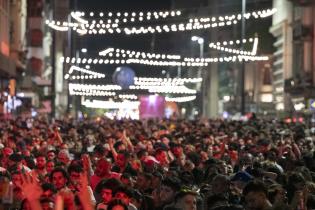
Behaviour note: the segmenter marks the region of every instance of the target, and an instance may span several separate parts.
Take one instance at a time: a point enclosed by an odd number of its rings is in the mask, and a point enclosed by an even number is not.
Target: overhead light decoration
[[[166,93],[183,94],[196,94],[197,92],[196,90],[188,88],[187,87],[183,85],[177,86],[170,85],[166,86],[158,86],[160,85],[155,86],[139,85],[141,86],[132,85],[134,86],[130,86],[129,89],[134,90],[148,90],[148,92],[153,93]]]
[[[192,101],[196,99],[196,97],[194,94],[193,96],[189,96],[177,97],[165,97],[165,100],[168,102],[175,102],[180,103]]]
[[[144,58],[153,59],[166,59],[177,60],[181,59],[181,56],[179,55],[167,54],[154,53],[150,53],[138,51],[124,49],[118,48],[108,48],[104,50],[99,52],[99,55],[102,56],[114,57],[118,58],[121,57],[126,58],[124,57],[135,58]]]
[[[155,25],[147,26],[139,26],[138,22],[154,20],[171,17],[180,16],[182,11],[168,11],[164,12],[148,12],[145,19],[143,12],[135,13],[126,13],[118,12],[114,14],[110,12],[106,15],[110,18],[104,19],[103,17],[105,16],[103,12],[99,13],[100,18],[96,19],[90,19],[95,16],[95,12],[90,12],[90,17],[87,18],[84,12],[71,12],[71,16],[77,23],[67,22],[62,22],[54,20],[47,20],[46,24],[53,29],[61,31],[66,31],[71,28],[81,35],[90,34],[90,35],[103,34],[117,34],[123,33],[127,35],[135,34],[158,33],[163,33],[182,31],[200,30],[219,27],[227,26],[238,23],[242,18],[242,14],[235,14],[226,16],[210,17],[197,17],[188,19],[188,22]],[[244,15],[245,19],[254,18],[265,18],[274,14],[277,10],[275,8],[271,9],[249,12]],[[130,27],[125,27],[120,25],[134,23],[137,25]]]
[[[93,58],[86,58],[66,57],[61,57],[59,62],[70,64],[111,64],[115,65],[120,64],[140,64],[152,66],[208,66],[208,64],[204,62],[188,62],[173,60],[168,61],[162,60],[141,59],[113,59]]]
[[[82,105],[89,108],[95,108],[112,109],[138,109],[140,104],[140,102],[138,101],[126,101],[128,100],[121,102],[110,101],[92,100],[86,100],[82,102]]]
[[[220,51],[229,53],[233,54],[246,55],[255,56],[257,52],[258,42],[259,41],[258,38],[253,38],[255,39],[250,38],[252,39],[245,39],[241,41],[237,40],[235,42],[233,41],[229,41],[219,42],[215,44],[216,43],[211,43],[209,44],[209,48],[215,49]],[[226,45],[231,44],[238,44],[242,42],[243,43],[249,42],[253,42],[253,47],[252,51],[246,51],[238,49],[225,47]]]
[[[101,73],[99,73],[89,70],[76,66],[71,66],[67,74],[66,73],[64,77],[66,80],[70,79],[92,79],[105,78],[105,74]],[[70,76],[71,75],[72,75],[73,71],[77,71],[86,74],[86,75]],[[70,61],[70,58],[66,58],[66,60]],[[62,56],[61,61],[64,61],[64,59]]]
[[[117,96],[121,99],[122,99],[137,100],[138,98],[139,97],[134,94],[120,94]]]
[[[74,90],[85,91],[102,90],[110,91],[115,90],[122,90],[122,88],[118,85],[103,85],[87,84],[83,84],[69,83],[69,89]]]

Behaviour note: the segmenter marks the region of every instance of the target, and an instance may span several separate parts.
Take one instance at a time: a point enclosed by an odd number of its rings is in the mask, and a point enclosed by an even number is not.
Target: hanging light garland
[[[101,78],[105,78],[105,74],[99,73],[93,71],[78,67],[79,66],[71,66],[68,73],[67,74],[66,73],[64,77],[66,80],[69,79],[71,74],[74,72],[72,71],[76,71],[89,75],[72,76],[71,78],[74,79],[92,79]],[[62,57],[61,59],[62,63],[64,60]]]
[[[255,56],[257,52],[258,40],[258,38],[254,38],[253,41],[253,47],[252,51],[247,51],[236,49],[226,47],[212,43],[209,44],[209,48],[215,49],[221,51],[234,54],[244,55],[248,55]],[[242,40],[245,41],[242,43],[246,43],[246,40]],[[226,45],[227,42],[222,42]]]
[[[82,102],[82,105],[89,108],[95,108],[112,109],[138,109],[140,104],[140,102],[138,101],[126,101],[128,100],[121,102],[110,101],[92,100],[86,100]]]
[[[138,98],[139,97],[134,94],[121,94],[117,96],[121,99],[122,99],[137,100]]]
[[[165,101],[170,102],[175,102],[180,103],[192,101],[196,99],[196,97],[194,94],[193,96],[189,96],[177,97],[165,97]]]
[[[118,48],[108,48],[104,50],[99,52],[99,55],[102,56],[114,57],[118,58],[121,57],[125,58],[126,57],[133,58],[137,58],[142,57],[140,58],[159,59],[170,59],[177,60],[181,59],[181,56],[179,55],[165,54],[154,53],[150,53],[138,51],[124,49]]]
[[[166,61],[157,60],[143,59],[112,59],[92,58],[86,58],[66,57],[61,57],[60,60],[62,63],[73,64],[140,64],[152,66],[207,66],[208,64],[209,63],[201,62],[196,62]]]
[[[188,22],[169,24],[149,26],[131,27],[119,27],[120,24],[125,24],[129,22],[125,16],[122,21],[118,18],[125,15],[129,16],[129,13],[124,13],[117,12],[116,15],[121,14],[115,20],[109,19],[105,20],[97,20],[95,19],[90,21],[83,18],[86,13],[78,12],[71,12],[72,19],[76,19],[77,23],[67,22],[63,22],[52,20],[48,20],[44,23],[56,30],[63,31],[69,30],[71,28],[75,31],[82,35],[87,34],[105,34],[124,33],[128,35],[135,34],[157,33],[168,32],[199,30],[210,28],[220,27],[229,25],[236,24],[242,19],[242,14],[236,14],[228,16],[211,17],[193,18],[189,19]],[[244,18],[248,19],[252,17],[257,18],[265,18],[270,16],[274,14],[277,10],[274,8],[271,9],[256,11],[244,14]],[[181,15],[181,11],[172,11],[170,12],[165,12],[153,13],[154,17],[163,17],[167,18],[169,16]],[[138,19],[140,22],[144,20],[143,15],[145,14],[140,11]],[[147,20],[150,20],[152,15],[151,11],[147,16]],[[136,18],[131,16],[130,22],[135,22]],[[93,17],[95,13],[91,12],[89,16]],[[104,17],[104,13],[100,13],[100,17]]]

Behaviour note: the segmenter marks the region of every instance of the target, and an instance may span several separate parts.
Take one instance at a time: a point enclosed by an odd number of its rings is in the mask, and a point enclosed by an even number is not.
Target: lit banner
[[[165,98],[162,96],[155,95],[151,95],[149,96],[141,96],[140,99],[140,104],[139,109],[140,119],[155,118],[162,118],[164,117],[165,109]]]

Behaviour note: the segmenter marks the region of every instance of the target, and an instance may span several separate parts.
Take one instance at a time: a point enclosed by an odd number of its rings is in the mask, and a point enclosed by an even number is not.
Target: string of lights
[[[69,83],[69,89],[76,90],[84,91],[99,90],[104,90],[108,91],[117,90],[121,90],[122,88],[118,85],[102,85],[86,84],[81,84],[73,83]]]
[[[138,86],[133,85],[129,87],[129,89],[134,90],[147,90],[151,93],[172,93],[179,94],[177,93],[186,94],[196,94],[197,92],[196,90],[187,88],[187,87],[182,85],[178,86],[169,85],[167,86],[158,86],[160,85],[154,86],[148,86],[144,85]]]
[[[196,99],[196,97],[194,94],[193,96],[189,96],[177,97],[165,97],[165,100],[168,102],[175,102],[180,103],[192,101]]]
[[[89,92],[79,91],[69,89],[69,94],[72,95],[87,96],[114,96],[117,94],[114,92],[104,91],[98,90],[94,90]]]
[[[121,94],[117,96],[121,99],[122,99],[137,100],[138,98],[139,97],[134,94]]]
[[[94,108],[111,109],[138,109],[140,102],[138,101],[126,101],[128,100],[121,102],[110,101],[92,100],[86,100],[82,102],[82,105],[89,108]]]
[[[253,47],[252,51],[247,51],[231,48],[226,47],[212,43],[209,44],[209,48],[215,49],[221,51],[230,53],[234,54],[245,55],[252,55],[252,56],[256,55],[257,51],[258,42],[258,38],[254,38],[253,41]],[[222,42],[226,45],[227,42]],[[244,40],[244,43],[246,43],[246,40]]]
[[[89,75],[85,75],[73,76],[71,78],[74,79],[92,79],[101,78],[105,78],[105,74],[101,73],[99,73],[89,70],[76,66],[71,66],[68,72],[64,77],[66,80],[69,79],[71,74],[74,72],[72,71],[76,71]],[[62,63],[64,60],[62,57],[61,59]]]
[[[105,20],[97,20],[95,19],[91,21],[81,18],[86,14],[81,12],[72,12],[71,15],[78,23],[63,22],[52,20],[46,20],[46,24],[56,30],[65,31],[71,28],[75,31],[82,35],[87,34],[105,34],[124,33],[128,35],[135,34],[157,33],[168,32],[199,30],[210,28],[220,27],[229,25],[236,24],[242,19],[242,14],[236,14],[228,16],[211,17],[193,18],[189,19],[188,22],[149,26],[129,27],[119,27],[120,21],[117,17],[114,21],[110,19]],[[247,13],[243,16],[247,19],[252,17],[257,18],[265,18],[270,16],[274,14],[277,10],[275,8],[271,9],[256,11],[249,13]],[[139,13],[139,17],[138,20],[140,21],[144,20],[143,13]],[[175,13],[169,12],[161,15],[166,18],[166,17]],[[122,22],[127,23],[129,19],[124,18]],[[131,17],[130,21],[134,22],[136,18]],[[91,11],[90,15],[92,18],[95,14]],[[180,11],[175,12],[176,14],[182,15]],[[120,13],[116,13],[118,14],[123,15]],[[104,13],[99,13],[103,14],[104,17]],[[147,18],[151,16],[147,16]]]
[[[59,62],[70,64],[121,64],[140,64],[152,66],[206,66],[209,64],[207,63],[203,62],[199,62],[169,61],[152,60],[148,59],[112,59],[92,58],[86,58],[66,57],[61,57]]]
[[[99,52],[99,55],[102,56],[116,57],[117,58],[121,57],[126,58],[124,57],[135,58],[140,58],[138,57],[153,59],[172,59],[176,60],[181,59],[181,56],[179,55],[174,55],[155,53],[150,53],[138,51],[122,49],[120,48],[108,48],[104,50]]]
[[[238,44],[236,45],[243,43],[250,43],[254,42],[254,38],[247,38],[249,39],[235,40],[227,40],[219,42],[213,42],[209,43],[209,47],[211,44],[211,46],[215,45],[219,46],[222,45],[226,46],[229,45],[234,45]]]
[[[99,18],[117,22],[117,23],[122,22],[124,23],[148,21],[153,20],[163,19],[181,16],[182,12],[179,10],[173,10],[169,11],[150,11],[145,13],[143,12],[115,12],[117,13],[109,12],[106,13],[104,12],[95,13],[97,12],[91,12],[87,14],[86,13],[77,11],[72,13],[76,14],[77,17],[82,18],[82,17],[87,18],[93,18],[96,16],[100,17]]]

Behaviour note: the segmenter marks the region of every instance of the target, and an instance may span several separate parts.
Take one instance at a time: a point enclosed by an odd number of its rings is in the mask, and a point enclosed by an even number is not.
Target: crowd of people
[[[254,118],[247,121],[209,120],[196,120],[190,121],[182,119],[144,120],[112,120],[104,118],[77,120],[67,117],[50,123],[45,117],[24,119],[20,117],[13,120],[0,121],[0,152],[0,191],[1,209],[42,210],[80,210],[226,210],[272,210],[308,210],[315,209],[315,153],[314,146],[315,134],[302,123],[287,123],[276,120],[265,120]]]

